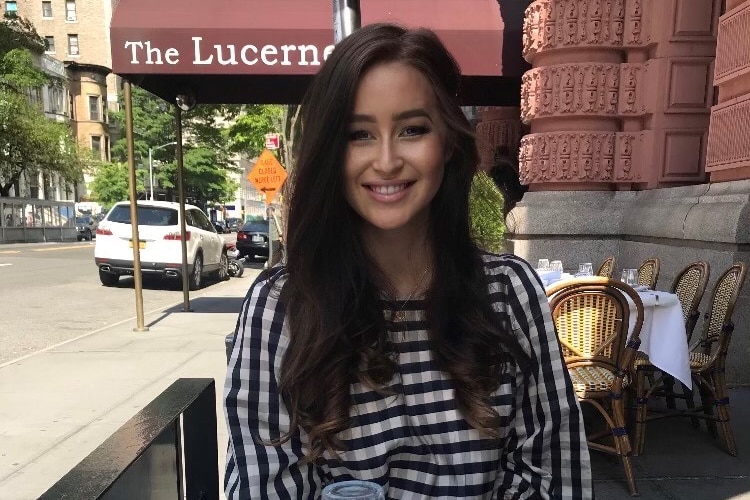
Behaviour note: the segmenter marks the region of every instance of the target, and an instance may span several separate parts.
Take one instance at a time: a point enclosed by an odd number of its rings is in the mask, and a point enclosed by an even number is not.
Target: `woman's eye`
[[[362,130],[354,130],[356,131],[351,131],[349,134],[349,140],[352,141],[357,141],[368,140],[371,136],[368,131]]]
[[[425,126],[408,126],[403,129],[401,135],[407,137],[411,137],[424,135],[430,132],[429,127]]]

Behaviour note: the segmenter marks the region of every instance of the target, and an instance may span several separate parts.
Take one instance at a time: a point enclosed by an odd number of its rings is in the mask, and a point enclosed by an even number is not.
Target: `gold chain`
[[[400,307],[396,311],[391,313],[391,322],[402,322],[406,320],[406,314],[403,310],[406,305],[414,296],[421,286],[430,268],[429,269],[429,265],[425,270],[421,277],[418,281],[414,288],[407,298],[402,302]]]

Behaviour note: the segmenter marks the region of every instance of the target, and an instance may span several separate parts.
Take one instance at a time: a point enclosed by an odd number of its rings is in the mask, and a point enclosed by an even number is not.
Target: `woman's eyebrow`
[[[406,119],[418,117],[422,117],[426,118],[432,122],[432,119],[425,109],[421,108],[415,108],[394,114],[392,117],[393,121],[400,121]],[[357,114],[353,114],[351,118],[351,123],[362,122],[375,123],[376,119],[373,115]]]

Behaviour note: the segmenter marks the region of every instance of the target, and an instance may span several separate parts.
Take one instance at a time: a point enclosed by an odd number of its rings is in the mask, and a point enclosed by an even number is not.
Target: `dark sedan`
[[[269,226],[268,221],[256,221],[246,222],[237,233],[236,246],[239,253],[238,258],[248,257],[252,259],[258,258],[267,259],[269,255]]]

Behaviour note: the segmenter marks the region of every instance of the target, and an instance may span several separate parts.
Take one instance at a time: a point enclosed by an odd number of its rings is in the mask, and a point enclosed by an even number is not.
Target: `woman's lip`
[[[394,203],[400,201],[407,196],[410,189],[413,185],[414,181],[383,184],[363,184],[369,196],[376,201],[383,203]],[[387,194],[376,191],[374,188],[385,187],[389,186],[403,186],[405,187],[391,194]]]

